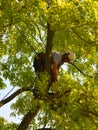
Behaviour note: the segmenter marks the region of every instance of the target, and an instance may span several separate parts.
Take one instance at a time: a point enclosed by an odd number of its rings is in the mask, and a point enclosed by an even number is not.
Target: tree
[[[16,102],[11,105],[13,112],[12,114],[23,115],[22,122],[18,125],[17,130],[33,129],[36,130],[64,130],[71,129],[69,130],[91,129],[96,130],[98,126],[98,86],[97,88],[98,80],[98,71],[97,73],[98,65],[97,66],[98,58],[98,54],[97,50],[98,46],[98,1],[86,0],[82,1],[74,0],[68,1],[70,0],[1,0],[0,5],[0,18],[1,22],[0,31],[0,56],[1,66],[0,87],[2,90],[5,86],[3,79],[8,79],[13,86],[17,88],[17,91],[8,97],[0,101],[0,105],[1,107],[10,101],[17,96]],[[67,69],[61,68],[59,75],[59,79],[55,85],[55,89],[59,88],[59,93],[53,94],[48,94],[47,91],[50,69],[50,55],[52,50],[63,52],[70,49],[74,51],[77,56],[75,63],[65,64]],[[41,51],[46,52],[45,65],[46,72],[41,75],[40,79],[35,76],[36,75],[32,66],[33,64],[34,56]]]

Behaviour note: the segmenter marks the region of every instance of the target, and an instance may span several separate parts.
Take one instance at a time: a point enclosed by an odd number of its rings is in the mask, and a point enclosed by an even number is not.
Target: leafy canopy
[[[82,129],[91,130],[96,130],[98,126],[98,75],[97,69],[98,69],[98,30],[98,4],[97,0],[85,0],[81,1],[75,0],[1,0],[0,3],[0,57],[1,64],[0,67],[0,89],[6,88],[4,80],[8,79],[12,85],[21,91],[17,97],[16,103],[12,104],[11,108],[13,109],[12,115],[22,115],[26,117],[26,114],[30,111],[35,113],[35,118],[33,118],[28,127],[28,129],[38,129],[44,127],[59,130],[78,130]],[[48,97],[46,93],[46,89],[48,82],[48,74],[42,74],[40,78],[35,80],[35,74],[33,66],[32,68],[34,57],[39,51],[46,51],[48,32],[47,22],[50,26],[50,29],[56,33],[53,36],[53,45],[52,50],[57,51],[65,52],[67,50],[72,50],[76,53],[77,57],[76,61],[72,64],[67,64],[60,70],[59,75],[58,81],[55,85],[55,90],[60,89],[59,95],[52,95]],[[32,86],[36,88],[37,98],[35,95],[35,90],[32,91],[26,88]],[[71,90],[70,94],[65,92]],[[4,101],[1,101],[0,104],[3,105]],[[35,111],[39,108],[38,112]]]

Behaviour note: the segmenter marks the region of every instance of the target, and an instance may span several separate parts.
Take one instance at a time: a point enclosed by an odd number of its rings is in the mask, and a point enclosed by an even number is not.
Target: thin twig
[[[91,115],[89,115],[89,117],[95,125],[97,128],[98,126],[98,125],[95,121]]]
[[[77,67],[74,63],[69,63],[76,68],[81,74],[87,77],[94,78],[94,76],[89,75],[85,74],[82,70],[81,72],[81,69]]]

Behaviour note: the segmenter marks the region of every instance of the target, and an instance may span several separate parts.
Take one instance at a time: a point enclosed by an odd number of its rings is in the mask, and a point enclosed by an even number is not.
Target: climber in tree
[[[52,52],[52,57],[51,55],[52,59],[52,68],[51,69],[53,77],[53,80],[56,81],[58,76],[59,68],[60,68],[63,63],[64,65],[64,62],[68,62],[67,63],[74,61],[76,57],[75,53],[71,51],[68,51],[64,53],[58,52]]]
[[[49,82],[49,87],[53,85],[52,84],[56,81],[57,81],[59,69],[64,62],[68,62],[67,63],[74,61],[76,57],[75,53],[71,51],[68,51],[64,53],[58,52],[52,52],[51,57],[51,66],[50,64],[51,68],[51,76],[50,74],[51,78],[50,83]],[[35,57],[34,61],[34,65],[33,65],[35,69],[35,71],[38,75],[39,74],[45,71],[45,53],[42,52],[38,53],[39,54]]]

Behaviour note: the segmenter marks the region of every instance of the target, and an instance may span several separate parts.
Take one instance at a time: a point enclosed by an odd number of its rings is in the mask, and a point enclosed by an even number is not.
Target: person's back
[[[56,64],[60,66],[63,64],[62,59],[63,53],[59,52],[52,52],[52,56],[51,54],[52,59],[52,63],[54,62],[58,63]]]

